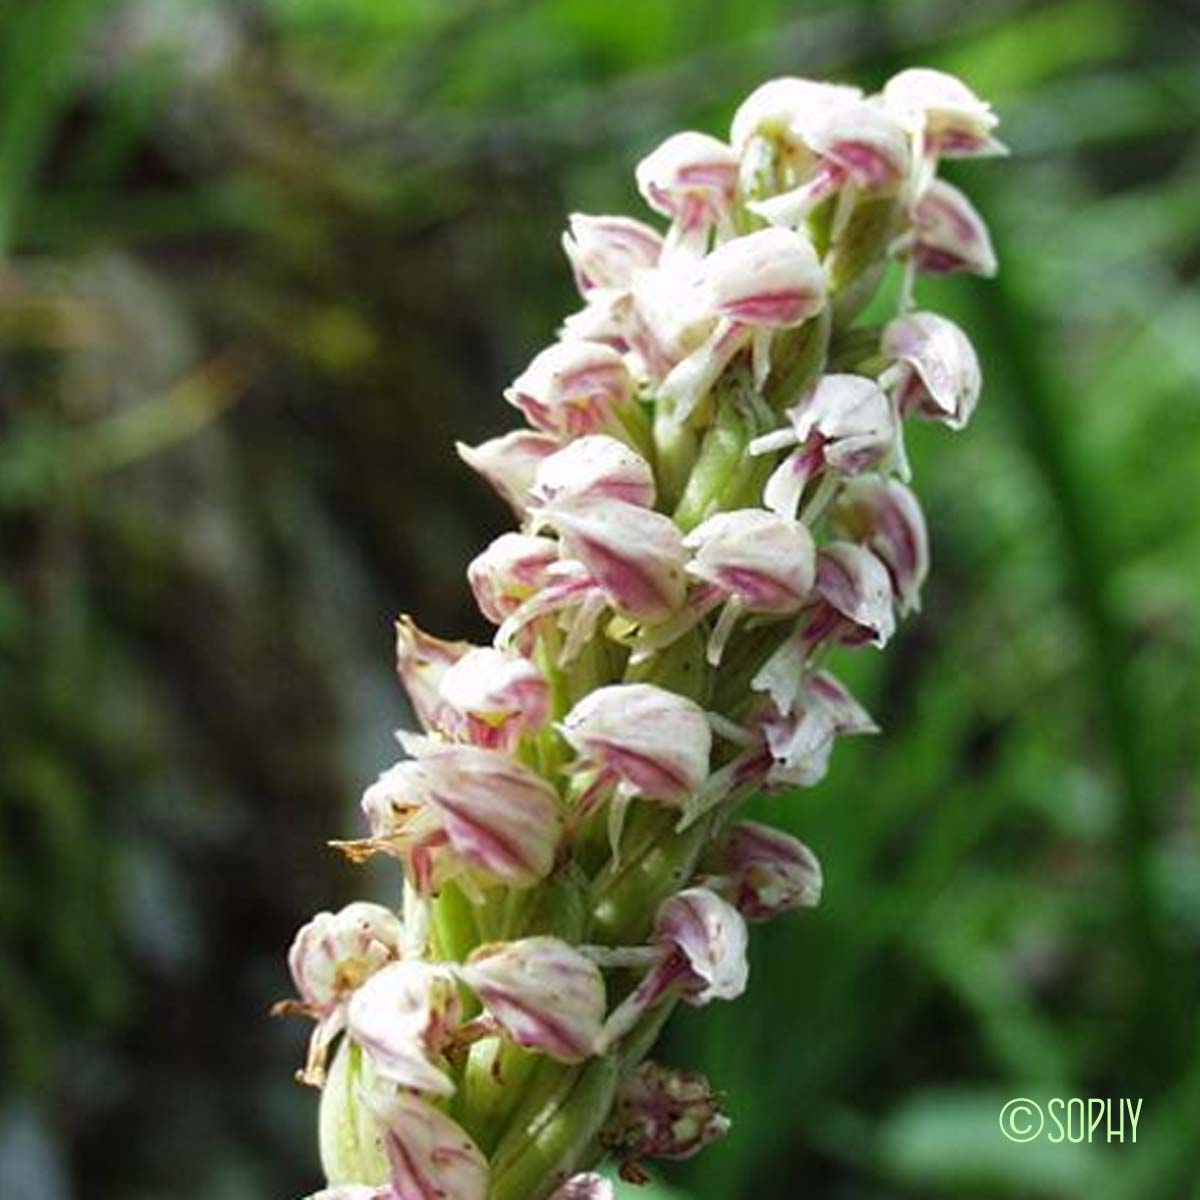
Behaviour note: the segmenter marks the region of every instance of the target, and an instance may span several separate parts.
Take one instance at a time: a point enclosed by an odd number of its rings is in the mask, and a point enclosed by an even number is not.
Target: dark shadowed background
[[[6,0],[0,10],[0,1190],[4,1200],[289,1200],[317,1185],[313,1096],[290,1081],[307,1030],[264,1015],[289,990],[282,955],[298,923],[363,891],[393,895],[395,874],[348,868],[322,842],[356,830],[360,789],[396,755],[390,732],[406,718],[391,668],[391,619],[406,610],[434,633],[486,637],[461,570],[507,518],[452,450],[515,423],[499,394],[576,303],[557,237],[570,210],[643,212],[631,182],[636,159],[681,126],[723,133],[739,99],[775,73],[828,75],[877,86],[897,67],[922,62],[958,72],[999,108],[1012,159],[952,167],[991,221],[1004,269],[998,281],[923,284],[922,298],[971,330],[985,364],[985,399],[967,433],[919,427],[910,442],[932,528],[935,567],[924,610],[883,655],[844,656],[843,671],[886,730],[842,746],[821,788],[761,806],[812,843],[826,865],[826,904],[757,937],[748,997],[680,1019],[662,1056],[706,1071],[727,1094],[736,1125],[726,1143],[642,1195],[707,1200],[1043,1197],[1156,1200],[1200,1195],[1200,841],[1200,293],[1200,17],[1184,1],[666,0]],[[1005,1100],[1024,1095],[1143,1098],[1137,1145],[1011,1144],[996,1123]]]

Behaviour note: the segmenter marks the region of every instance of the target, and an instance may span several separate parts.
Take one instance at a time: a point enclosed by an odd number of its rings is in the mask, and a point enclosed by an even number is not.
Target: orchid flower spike
[[[636,185],[666,230],[623,215],[571,215],[562,245],[583,304],[503,394],[528,426],[458,450],[513,511],[517,528],[494,539],[467,567],[468,584],[495,637],[487,647],[432,637],[403,616],[397,626],[397,669],[418,729],[397,735],[405,756],[363,792],[366,837],[333,843],[355,862],[379,854],[403,879],[396,911],[366,902],[318,915],[298,932],[288,960],[298,997],[275,1008],[315,1020],[302,1080],[321,1086],[318,1142],[327,1185],[313,1200],[615,1200],[604,1158],[629,1182],[645,1180],[644,1160],[688,1158],[720,1137],[730,1124],[709,1081],[644,1058],[674,1006],[736,999],[748,985],[748,926],[818,905],[824,870],[812,850],[789,832],[742,818],[751,796],[813,787],[827,774],[838,739],[878,731],[869,713],[827,667],[829,657],[888,643],[900,617],[919,608],[931,543],[902,443],[907,418],[964,428],[980,399],[980,364],[964,332],[941,315],[913,309],[918,274],[993,273],[996,261],[985,224],[964,194],[936,177],[940,161],[1000,152],[991,107],[953,76],[918,68],[897,74],[877,96],[851,86],[786,77],[768,81],[737,108],[728,143],[696,131],[670,136],[637,166]],[[890,293],[877,290],[894,258],[903,262],[898,305],[876,317]]]

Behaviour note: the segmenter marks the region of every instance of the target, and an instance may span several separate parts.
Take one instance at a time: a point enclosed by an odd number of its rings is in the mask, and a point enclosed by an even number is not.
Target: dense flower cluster
[[[823,871],[810,849],[785,832],[737,818],[740,805],[756,792],[812,787],[824,775],[837,737],[876,730],[870,717],[824,664],[833,647],[885,646],[899,616],[916,610],[929,564],[927,529],[909,480],[902,430],[910,418],[963,428],[979,399],[980,370],[967,336],[947,318],[912,307],[918,275],[995,271],[988,231],[966,196],[936,175],[940,160],[1001,153],[990,108],[954,77],[921,68],[896,75],[881,93],[787,77],[766,83],[738,108],[728,142],[694,131],[671,136],[637,166],[637,187],[666,230],[623,216],[572,216],[563,243],[583,304],[504,393],[529,426],[458,452],[512,507],[520,528],[498,538],[468,566],[469,586],[497,632],[491,647],[437,639],[403,618],[397,632],[399,674],[424,732],[399,734],[405,756],[365,791],[366,837],[337,844],[354,859],[386,854],[403,865],[403,913],[365,902],[316,917],[298,933],[288,961],[299,997],[280,1006],[316,1020],[302,1080],[322,1088],[320,1149],[332,1200],[598,1200],[613,1186],[590,1170],[611,1156],[635,1180],[645,1158],[686,1158],[722,1134],[729,1123],[705,1079],[645,1059],[672,1006],[735,999],[747,985],[747,925],[819,902]],[[857,323],[893,261],[899,264],[899,312],[880,327]]]

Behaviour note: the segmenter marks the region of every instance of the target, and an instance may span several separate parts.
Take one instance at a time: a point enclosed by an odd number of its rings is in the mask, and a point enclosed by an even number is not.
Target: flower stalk
[[[781,78],[762,86],[738,108],[728,142],[694,131],[671,136],[637,167],[638,190],[665,228],[624,216],[572,216],[563,243],[583,305],[504,393],[529,426],[458,453],[510,505],[518,524],[475,557],[466,574],[481,610],[497,627],[493,646],[440,640],[404,616],[397,627],[397,669],[422,732],[398,735],[405,755],[364,792],[365,835],[333,843],[355,861],[382,854],[400,867],[400,911],[364,902],[319,915],[299,931],[288,960],[299,998],[276,1007],[316,1021],[302,1081],[321,1089],[322,1200],[612,1200],[612,1185],[595,1172],[607,1159],[628,1182],[645,1178],[645,1160],[687,1158],[721,1137],[730,1123],[707,1079],[646,1057],[675,1005],[733,1001],[747,986],[748,925],[818,904],[825,880],[817,855],[790,834],[743,818],[753,794],[813,787],[825,775],[838,737],[875,732],[875,723],[827,667],[831,654],[885,646],[899,617],[918,610],[930,544],[902,442],[908,419],[965,427],[979,398],[980,367],[966,335],[946,318],[914,309],[920,275],[995,272],[988,231],[964,194],[937,176],[941,160],[1001,153],[991,109],[956,78],[912,69],[871,97],[852,87]],[[892,265],[900,275],[900,310],[876,326],[857,322]]]

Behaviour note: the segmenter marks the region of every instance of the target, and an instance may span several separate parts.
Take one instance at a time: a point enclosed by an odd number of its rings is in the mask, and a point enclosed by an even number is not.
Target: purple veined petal
[[[396,1200],[486,1200],[489,1175],[486,1158],[465,1130],[449,1117],[418,1096],[403,1092],[373,1097],[373,1104],[377,1119],[383,1128],[383,1139],[391,1170],[391,1188]]]
[[[664,241],[660,233],[645,223],[625,216],[593,215],[574,213],[569,218],[569,231],[563,235],[563,246],[572,267],[578,289],[585,298],[596,289],[629,289],[635,270],[656,266],[662,253]]]
[[[708,774],[712,735],[705,712],[690,699],[650,684],[620,684],[599,688],[577,703],[560,726],[564,737],[583,761],[602,768],[620,780],[628,794],[639,795],[667,803],[679,803],[700,788]]]
[[[663,381],[674,366],[707,341],[717,321],[708,308],[702,286],[702,263],[677,258],[654,269],[644,269],[635,273],[627,305],[621,309],[625,333],[630,348],[640,365],[639,373],[652,383]]]
[[[913,231],[910,236],[908,252],[920,272],[930,275],[968,273],[986,277],[995,276],[997,263],[989,232],[981,216],[961,191],[943,180],[933,179],[918,198],[913,210]]]
[[[760,823],[745,821],[731,826],[714,855],[715,866],[727,883],[728,891],[721,891],[748,921],[765,921],[800,908],[812,908],[819,903],[823,887],[823,875],[819,860],[805,844],[786,832]]]
[[[900,612],[906,614],[920,609],[920,590],[929,571],[930,559],[928,532],[920,505],[912,491],[898,481],[881,478],[864,477],[846,482],[830,512],[831,528],[837,537],[850,539],[866,546],[882,561],[889,572]]]
[[[439,1063],[446,1045],[462,1019],[455,978],[447,968],[420,961],[398,961],[376,973],[352,997],[347,1012],[347,1033],[368,1054],[379,1078],[407,1088],[442,1096],[453,1094],[455,1087]]]
[[[890,114],[878,106],[865,101],[837,106],[823,114],[809,125],[806,141],[824,158],[834,163],[858,191],[870,195],[888,195],[897,192],[907,177],[910,167],[909,141],[903,126]]]
[[[649,463],[638,453],[623,442],[605,435],[590,435],[576,440],[543,461],[537,470],[531,493],[538,504],[552,504],[556,501],[574,501],[586,499],[614,500],[646,508],[653,507],[656,495],[654,475]]]
[[[373,973],[402,953],[404,932],[401,920],[389,909],[370,902],[352,902],[336,913],[320,912],[297,932],[288,955],[288,965],[302,1002],[318,1011],[327,1012],[342,1002]]]
[[[761,727],[772,761],[765,780],[770,788],[813,787],[827,772],[835,740],[838,736],[878,732],[877,727],[869,714],[831,673],[820,671],[809,671],[805,662],[807,644],[802,632],[788,644],[789,658],[770,665],[771,675],[753,681],[757,689],[770,691],[773,697],[772,705],[761,714]]]
[[[558,796],[552,784],[497,749],[429,740],[401,734],[401,742],[414,757],[392,766],[363,796],[373,836],[365,842],[334,843],[357,861],[381,849],[402,859],[410,882],[421,896],[430,896],[446,879],[459,879],[465,886],[477,888],[503,883],[513,887],[529,887],[550,873],[563,829]]]
[[[425,730],[439,729],[442,705],[439,687],[441,678],[448,669],[473,647],[466,641],[444,641],[421,631],[410,616],[402,615],[396,623],[396,670],[415,715]]]
[[[517,430],[481,443],[473,447],[460,442],[455,444],[459,457],[486,480],[520,518],[528,511],[529,490],[532,486],[539,464],[560,449],[561,443],[553,435],[529,430]]]
[[[883,647],[896,629],[891,579],[884,564],[868,549],[849,542],[833,542],[819,549],[817,557],[816,590],[829,610],[844,624],[837,632],[838,640],[851,644],[866,642]],[[819,637],[818,629],[823,629],[823,618],[819,616],[805,634],[811,638]]]
[[[558,331],[558,338],[563,341],[580,341],[606,345],[623,355],[627,366],[636,377],[638,373],[630,367],[629,328],[634,300],[630,290],[612,288],[596,288],[589,292],[586,302],[581,308],[567,315]]]
[[[811,592],[815,578],[815,549],[809,530],[800,523],[768,511],[750,509],[718,514],[701,523],[685,539],[685,545],[695,552],[688,566],[689,574],[722,590],[728,595],[736,596],[747,611],[754,613],[784,615],[798,611]]]
[[[516,1043],[567,1063],[580,1062],[594,1053],[605,1015],[604,981],[596,964],[559,938],[538,936],[480,947],[457,971],[459,978],[474,992],[503,1031]]]
[[[612,1183],[596,1173],[590,1172],[573,1176],[552,1195],[551,1200],[615,1200],[615,1193]]]
[[[634,393],[634,383],[621,355],[610,346],[573,340],[555,343],[543,350],[505,392],[505,398],[522,412],[534,428],[562,437],[576,437],[602,431],[612,425],[614,409],[631,401]]]
[[[648,509],[619,501],[587,499],[557,502],[540,511],[539,520],[553,527],[560,536],[565,557],[581,562],[618,612],[640,622],[663,620],[682,607],[686,590],[684,567],[687,557],[680,530],[670,518]]]
[[[469,564],[467,571],[468,580],[481,613],[495,624],[500,625],[532,597],[554,581],[554,570],[559,561],[559,546],[553,539],[516,533],[506,533],[499,536]]]
[[[691,887],[665,900],[656,913],[653,940],[661,948],[662,958],[610,1014],[598,1040],[597,1053],[606,1053],[635,1027],[640,1018],[669,994],[677,994],[688,1004],[702,1006],[715,999],[734,999],[744,991],[748,976],[747,950],[748,934],[744,918],[728,902],[706,887]]]
[[[763,729],[772,760],[766,779],[767,788],[809,788],[821,781],[827,774],[836,734],[831,717],[820,708],[810,709],[796,709],[778,713],[763,722]]]
[[[874,380],[853,374],[830,374],[823,377],[807,396],[787,412],[800,445],[809,444],[814,434],[820,439],[823,463],[846,475],[859,473],[888,459],[894,448],[896,433],[895,419],[887,396]]]
[[[550,709],[550,688],[540,670],[526,658],[492,648],[480,648],[471,651],[446,672],[441,681],[442,699],[459,721],[447,720],[445,727],[462,741],[489,748],[511,750],[523,734],[536,732],[546,724]]]
[[[501,883],[514,887],[532,886],[550,873],[563,828],[558,792],[546,780],[500,751],[472,746],[431,744],[421,755],[420,765],[428,772],[428,803],[437,813],[453,852],[482,884]]]
[[[731,127],[730,142],[740,156],[747,151],[753,138],[764,138],[781,144],[791,158],[791,165],[795,166],[798,153],[802,160],[810,154],[802,133],[820,114],[843,105],[861,100],[862,91],[855,87],[793,77],[781,77],[762,84],[743,101],[736,112]]]
[[[990,105],[977,96],[966,84],[952,75],[928,68],[909,68],[892,77],[885,86],[882,95],[883,106],[921,135],[926,153],[945,158],[976,157],[1007,153],[1005,149],[992,135],[999,122]]]
[[[748,935],[744,918],[729,903],[707,888],[691,887],[672,896],[661,905],[655,919],[655,939],[682,955],[686,963],[686,975],[681,982],[684,1001],[694,1005],[704,1005],[715,999],[730,1000],[740,996],[745,989],[748,977],[747,949]]]
[[[635,174],[638,190],[650,208],[671,218],[672,223],[664,249],[664,257],[680,252],[690,255],[703,255],[710,232],[715,227],[722,233],[732,233],[731,214],[738,180],[738,158],[728,146],[708,134],[686,131],[671,136],[638,163]]]
[[[881,352],[908,369],[900,374],[896,397],[900,415],[938,421],[955,430],[965,427],[973,413],[980,395],[982,380],[978,359],[968,338],[955,323],[934,313],[918,312],[903,315],[888,324],[881,341]]]
[[[801,233],[781,228],[767,228],[722,244],[704,261],[703,284],[711,311],[738,324],[778,328],[794,327],[815,315],[825,307],[827,287],[824,271],[810,239]]]
[[[879,727],[870,715],[839,680],[828,671],[819,670],[812,672],[806,677],[795,707],[820,706],[831,718],[835,733],[839,735],[872,734],[879,732]]]

